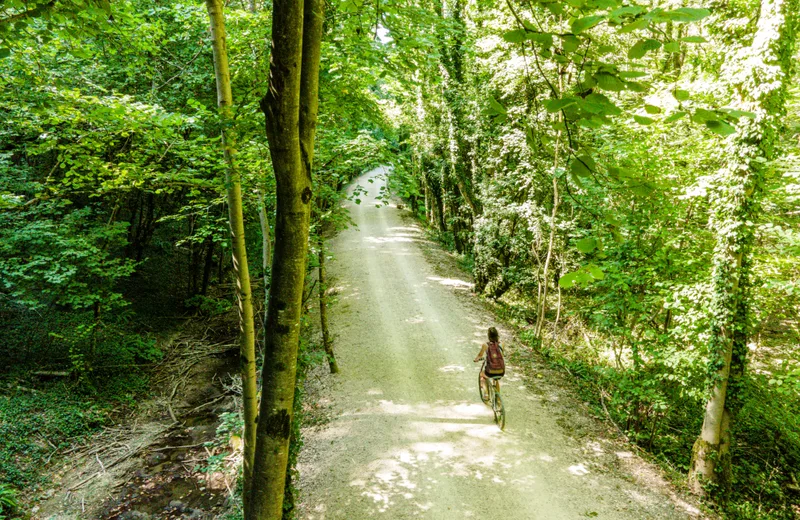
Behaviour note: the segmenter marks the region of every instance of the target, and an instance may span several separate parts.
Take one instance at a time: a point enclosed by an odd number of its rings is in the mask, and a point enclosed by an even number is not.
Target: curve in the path
[[[330,269],[339,293],[331,314],[341,374],[335,377],[332,399],[335,412],[330,425],[306,433],[306,450],[301,457],[302,519],[426,518],[439,519],[487,518],[522,519],[576,519],[590,517],[611,519],[686,518],[685,513],[659,493],[651,492],[593,463],[585,446],[566,435],[536,394],[525,389],[511,367],[503,385],[509,423],[504,433],[493,423],[492,412],[477,399],[477,369],[472,361],[484,339],[490,319],[465,305],[454,292],[471,290],[469,282],[437,276],[422,254],[420,228],[406,224],[395,206],[376,207],[376,198],[384,170],[377,168],[357,181],[368,190],[360,205],[347,204],[357,226],[341,233],[331,242],[335,260]]]

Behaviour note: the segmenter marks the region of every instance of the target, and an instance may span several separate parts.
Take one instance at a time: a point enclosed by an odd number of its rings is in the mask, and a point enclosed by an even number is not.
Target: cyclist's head
[[[497,342],[499,339],[499,335],[497,329],[494,327],[490,327],[488,330],[488,337],[489,341],[493,342]]]

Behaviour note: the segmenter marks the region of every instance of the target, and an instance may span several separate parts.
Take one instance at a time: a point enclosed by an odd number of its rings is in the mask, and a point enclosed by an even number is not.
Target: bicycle
[[[478,376],[479,394],[483,403],[490,406],[493,410],[495,423],[500,427],[501,431],[504,430],[506,419],[505,411],[499,387],[499,381],[502,376],[496,377],[490,377],[482,378],[481,375],[485,369],[485,361],[484,359]],[[492,384],[486,384],[488,380],[492,380]]]

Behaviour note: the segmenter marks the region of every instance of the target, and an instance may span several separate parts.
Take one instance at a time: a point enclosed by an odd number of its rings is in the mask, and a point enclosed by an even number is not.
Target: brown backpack
[[[505,364],[502,350],[498,342],[489,342],[488,345],[486,357],[486,366],[485,371],[487,375],[495,377],[504,375],[505,371]]]

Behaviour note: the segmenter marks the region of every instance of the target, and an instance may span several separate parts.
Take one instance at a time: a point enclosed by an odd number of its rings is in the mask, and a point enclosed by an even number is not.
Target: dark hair
[[[489,341],[493,342],[497,342],[499,339],[499,334],[496,328],[491,326],[488,330],[488,337]]]

